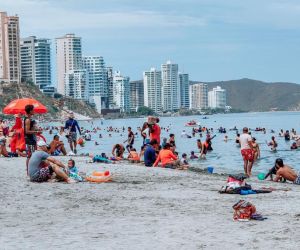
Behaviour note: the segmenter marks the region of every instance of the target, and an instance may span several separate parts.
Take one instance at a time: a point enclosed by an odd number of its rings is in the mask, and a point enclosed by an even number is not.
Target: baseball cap
[[[49,146],[48,145],[45,141],[41,140],[40,139],[37,143],[37,146],[41,147],[45,146]]]

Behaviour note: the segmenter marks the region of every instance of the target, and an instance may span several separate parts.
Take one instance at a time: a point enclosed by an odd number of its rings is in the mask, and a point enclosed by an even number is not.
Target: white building
[[[65,90],[65,84],[64,80],[66,79],[65,75],[70,71],[77,70],[82,70],[82,51],[81,38],[74,35],[76,34],[67,34],[64,36],[56,39],[56,55],[57,77],[57,91],[61,94],[66,95]]]
[[[65,95],[71,97],[75,99],[83,100],[87,101],[88,99],[88,91],[89,75],[87,71],[82,69],[78,69],[80,70],[70,70],[67,74],[66,72],[64,81],[65,83],[65,89],[64,91]]]
[[[152,109],[154,112],[159,113],[162,111],[162,76],[161,71],[157,71],[155,68],[151,68],[150,71],[146,71],[143,73],[144,93],[144,105]]]
[[[190,98],[190,109],[197,109],[195,110],[207,109],[208,107],[208,88],[207,84],[201,83],[197,83],[189,86]]]
[[[47,86],[51,85],[51,56],[50,39],[39,39],[34,36],[29,37],[21,39],[20,43],[21,65],[21,78],[22,82],[30,81],[37,85],[42,89]]]
[[[20,69],[20,41],[19,20],[19,16],[8,16],[6,12],[0,12],[0,84],[2,81],[7,82],[16,83],[20,83],[21,78]]]
[[[91,56],[87,56],[89,57],[83,57],[82,61],[83,67],[87,71],[89,75],[88,90],[88,101],[96,106],[97,112],[101,111],[101,109],[106,107],[106,105],[108,97],[108,84],[107,71],[103,57]]]
[[[218,86],[212,89],[212,90],[208,92],[208,102],[209,108],[214,108],[212,109],[218,108],[225,109],[226,103],[226,90],[221,88],[222,87]]]
[[[171,111],[178,110],[180,107],[180,86],[178,76],[178,64],[173,64],[169,61],[167,61],[167,63],[161,65],[162,77],[162,106],[164,111]]]
[[[190,75],[181,73],[179,74],[180,92],[180,108],[183,108],[188,109],[190,105],[189,84],[189,76]]]
[[[118,71],[114,74],[113,79],[113,103],[115,107],[120,109],[120,112],[129,112],[130,110],[130,86],[129,77],[125,77],[121,75],[122,74]]]

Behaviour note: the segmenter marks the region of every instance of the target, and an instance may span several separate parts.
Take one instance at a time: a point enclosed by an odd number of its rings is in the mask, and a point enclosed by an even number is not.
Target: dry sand
[[[37,184],[29,182],[25,175],[25,159],[18,158],[12,159],[0,158],[0,167],[1,171],[0,182],[0,249],[170,249],[299,249],[300,243],[300,186],[289,184],[280,184],[250,180],[250,184],[256,187],[269,186],[281,188],[290,187],[291,191],[275,191],[270,194],[251,195],[247,196],[220,194],[216,191],[225,183],[226,177],[222,176],[201,174],[189,171],[180,171],[129,165],[119,165],[85,164],[86,158],[76,158],[77,164],[81,170],[108,169],[114,174],[114,182],[99,184],[81,183],[69,185],[62,183],[49,183]],[[232,205],[241,198],[245,198],[256,205],[258,212],[269,218],[265,221],[235,222],[231,219],[233,214]],[[62,158],[65,163],[68,158]]]

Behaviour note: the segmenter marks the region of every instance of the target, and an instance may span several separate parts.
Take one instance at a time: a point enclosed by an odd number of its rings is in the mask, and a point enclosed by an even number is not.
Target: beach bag
[[[240,201],[233,205],[234,212],[233,217],[234,220],[243,221],[248,221],[250,220],[252,215],[256,213],[256,207],[250,202],[244,200],[240,200]]]

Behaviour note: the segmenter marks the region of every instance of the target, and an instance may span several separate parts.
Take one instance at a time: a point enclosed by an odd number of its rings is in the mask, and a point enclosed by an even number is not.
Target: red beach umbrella
[[[22,113],[20,114],[25,114],[25,106],[30,104],[34,106],[34,112],[38,114],[43,114],[48,112],[46,111],[48,111],[46,107],[38,101],[34,99],[28,98],[21,98],[23,99],[18,99],[14,100],[7,105],[3,110],[3,113],[6,114],[17,114]]]

